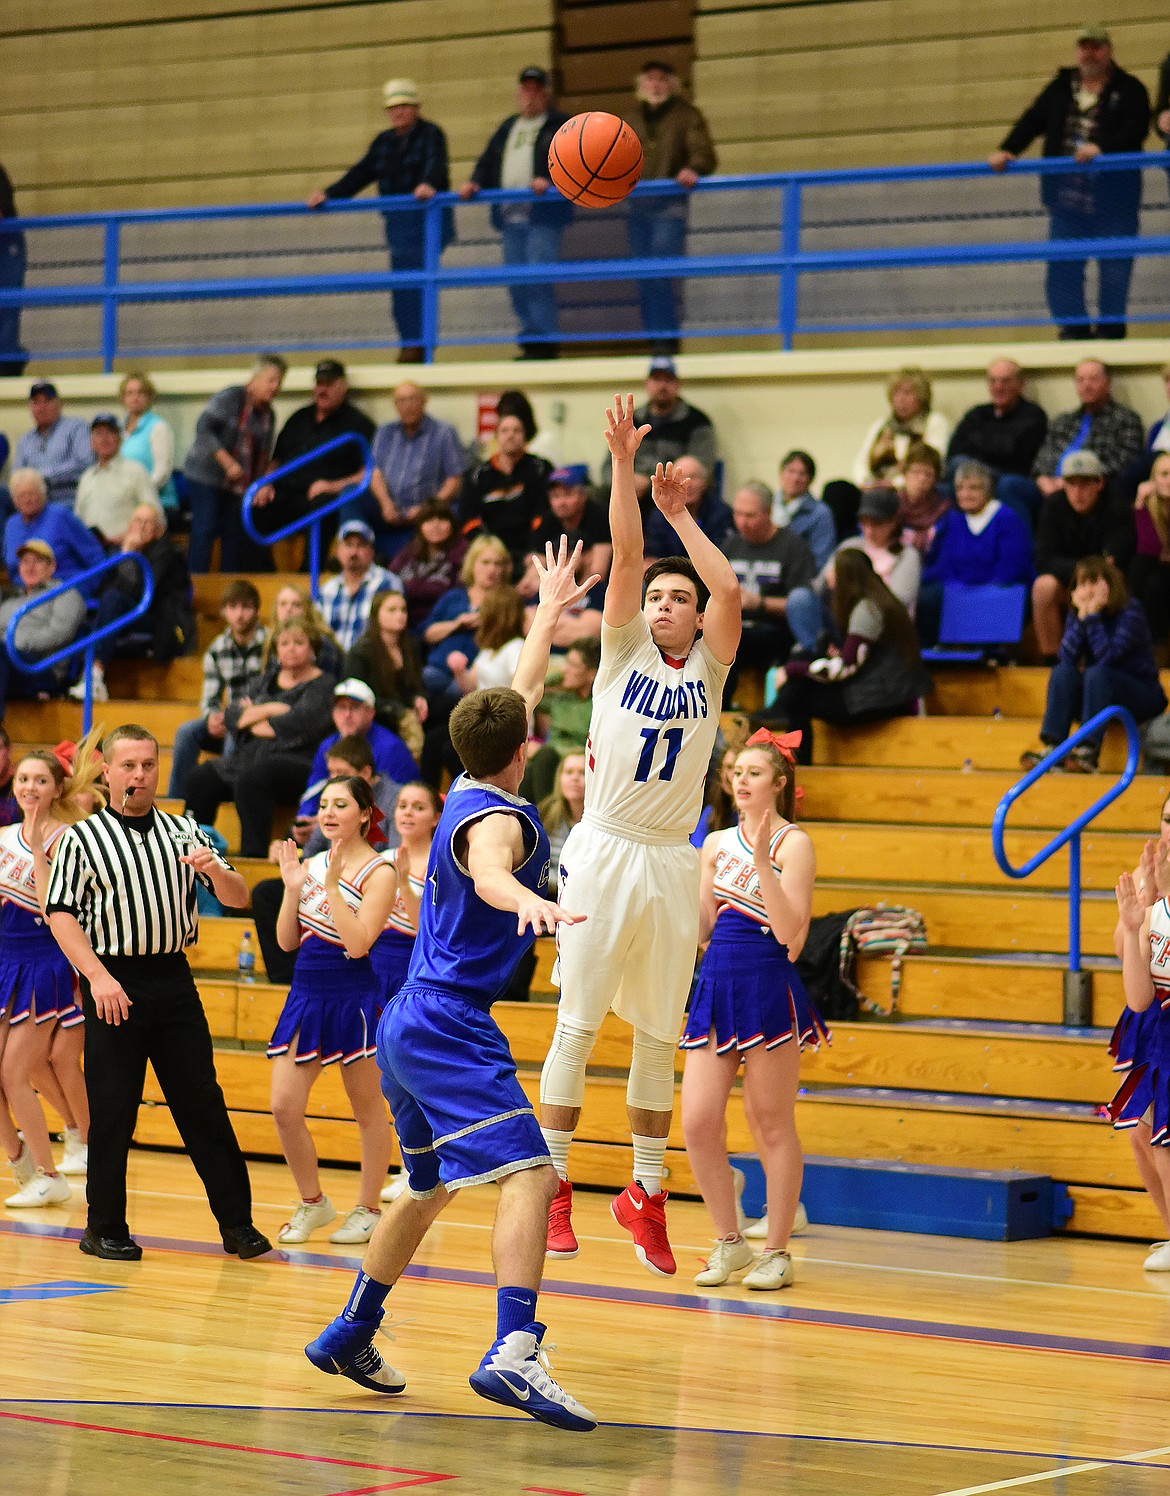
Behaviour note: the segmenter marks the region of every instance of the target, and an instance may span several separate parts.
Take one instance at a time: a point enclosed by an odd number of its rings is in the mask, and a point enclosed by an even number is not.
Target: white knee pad
[[[673,1110],[674,1088],[675,1045],[657,1038],[640,1029],[634,1028],[633,1055],[627,1087],[627,1102],[632,1107],[648,1111],[669,1112]]]
[[[551,1046],[541,1073],[540,1098],[542,1104],[575,1108],[581,1108],[584,1098],[586,1067],[596,1041],[597,1031],[580,1025],[572,1020],[558,1017]]]

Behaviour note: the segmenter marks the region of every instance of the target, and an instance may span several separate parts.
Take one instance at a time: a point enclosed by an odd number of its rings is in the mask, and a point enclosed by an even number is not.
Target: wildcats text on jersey
[[[632,669],[622,691],[621,707],[652,720],[662,721],[672,718],[707,718],[710,710],[705,681],[685,681],[676,687],[671,687],[644,674],[636,669]]]

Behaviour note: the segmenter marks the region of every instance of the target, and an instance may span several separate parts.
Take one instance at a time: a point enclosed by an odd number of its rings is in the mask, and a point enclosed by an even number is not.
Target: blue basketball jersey
[[[433,839],[419,921],[419,929],[406,981],[453,992],[484,1009],[503,995],[523,955],[529,950],[536,936],[530,931],[518,936],[516,914],[492,908],[477,895],[472,878],[454,851],[459,834],[489,814],[502,812],[516,816],[522,827],[525,860],[512,873],[525,887],[542,896],[548,886],[550,846],[534,805],[463,774],[451,786]]]

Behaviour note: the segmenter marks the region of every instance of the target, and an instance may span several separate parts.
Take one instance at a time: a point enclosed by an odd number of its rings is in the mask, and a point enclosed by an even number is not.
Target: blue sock
[[[520,1287],[499,1287],[497,1293],[497,1340],[514,1331],[522,1330],[535,1321],[536,1313],[537,1291]]]
[[[365,1321],[377,1319],[378,1313],[390,1291],[391,1285],[380,1283],[359,1271],[352,1292],[343,1312],[342,1317],[350,1321]]]

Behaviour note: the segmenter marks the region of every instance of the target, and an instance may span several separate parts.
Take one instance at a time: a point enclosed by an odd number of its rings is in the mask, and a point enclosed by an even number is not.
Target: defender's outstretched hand
[[[606,408],[607,428],[605,436],[611,453],[615,460],[632,460],[643,439],[652,429],[649,424],[639,427],[634,425],[634,395],[629,395],[624,398],[620,394],[614,396],[614,408]]]
[[[518,920],[518,934],[523,935],[530,927],[534,934],[555,934],[557,924],[563,923],[571,925],[582,923],[588,916],[582,914],[570,914],[555,903],[534,894],[519,905],[517,912]]]
[[[538,553],[533,553],[532,560],[537,574],[540,604],[556,606],[562,611],[583,599],[600,579],[600,574],[594,574],[579,584],[574,578],[583,549],[583,543],[578,541],[571,555],[568,554],[567,537],[562,533],[558,551],[554,554],[552,542],[547,542],[543,560]]]

